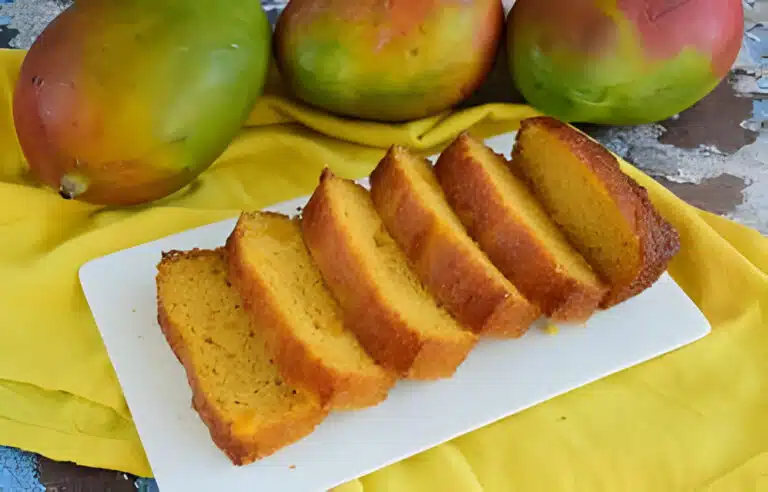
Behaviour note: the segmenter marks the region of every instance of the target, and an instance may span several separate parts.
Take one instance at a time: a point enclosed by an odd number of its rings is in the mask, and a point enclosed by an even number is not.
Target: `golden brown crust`
[[[262,329],[269,349],[282,376],[290,385],[303,388],[317,395],[324,407],[336,410],[351,410],[376,405],[385,399],[396,378],[393,374],[385,370],[365,372],[341,372],[311,351],[292,329],[292,322],[281,309],[258,273],[251,270],[252,265],[242,259],[243,237],[242,215],[226,243],[230,280],[240,293],[246,307]],[[289,220],[287,216],[268,212],[262,212],[282,217]]]
[[[524,298],[489,261],[484,261],[482,250],[472,251],[455,235],[455,231],[438,214],[423,198],[401,166],[406,165],[399,162],[408,151],[394,145],[370,175],[371,197],[387,229],[403,250],[421,279],[441,304],[462,324],[478,334],[497,337],[520,337],[540,315],[540,310]],[[425,161],[425,169],[429,170],[429,164]]]
[[[666,269],[669,261],[679,250],[680,246],[678,233],[658,212],[652,204],[645,189],[622,171],[616,158],[605,148],[597,142],[570,126],[554,118],[542,116],[522,120],[520,131],[522,133],[532,126],[537,126],[545,129],[567,145],[583,164],[603,183],[624,219],[637,234],[641,250],[640,268],[635,272],[630,272],[627,280],[620,283],[613,283],[609,292],[600,304],[603,309],[617,304],[637,294],[652,285]],[[519,147],[514,150],[514,156],[522,151]]]
[[[608,308],[636,295],[651,286],[666,271],[669,261],[680,251],[680,241],[679,234],[673,226],[660,215],[651,202],[646,189],[627,176],[634,193],[639,201],[639,206],[636,210],[636,220],[642,253],[642,267],[638,273],[631,282],[622,287],[616,286],[602,302],[601,307]]]
[[[539,306],[544,314],[555,321],[572,322],[585,321],[594,312],[605,293],[604,289],[578,281],[566,272],[555,260],[553,256],[531,229],[505,206],[504,199],[495,186],[491,178],[470,155],[470,138],[468,134],[462,134],[444,150],[434,168],[436,176],[449,202],[469,232],[499,270],[530,300]]]
[[[159,326],[172,351],[184,368],[193,397],[192,406],[208,428],[212,440],[217,447],[222,450],[235,465],[245,465],[268,456],[310,434],[327,417],[327,411],[318,406],[314,411],[308,411],[301,415],[291,414],[294,418],[277,421],[259,428],[257,432],[245,436],[239,435],[234,431],[232,422],[220,412],[215,403],[202,390],[185,344],[180,334],[180,329],[175,326],[167,312],[158,290],[157,306]],[[221,254],[221,250],[202,250],[196,249],[189,251],[165,251],[158,266],[157,286],[163,281],[168,263],[176,261],[182,257],[189,257]]]
[[[476,342],[476,337],[465,337],[446,340],[439,338],[427,339],[411,328],[402,320],[397,310],[380,292],[361,258],[348,242],[345,221],[335,213],[328,182],[336,177],[326,167],[321,176],[319,185],[303,210],[302,223],[304,239],[327,284],[344,310],[345,322],[376,362],[401,376],[416,379],[433,379],[451,376],[466,357]]]

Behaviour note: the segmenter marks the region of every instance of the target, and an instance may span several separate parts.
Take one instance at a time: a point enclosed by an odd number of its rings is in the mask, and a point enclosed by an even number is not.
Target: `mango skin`
[[[213,163],[238,132],[264,87],[271,47],[271,29],[259,0],[219,0],[213,9],[208,2],[164,0],[122,0],[116,3],[99,0],[79,0],[45,28],[25,57],[14,96],[14,117],[18,138],[33,175],[65,197],[106,205],[133,205],[160,199],[182,188]]]
[[[336,114],[369,120],[388,121],[405,121],[429,116],[450,108],[465,99],[483,82],[491,68],[503,36],[504,12],[501,0],[292,0],[278,19],[274,36],[275,58],[283,79],[294,96],[308,104]]]
[[[656,122],[670,117],[690,107],[712,91],[727,74],[738,54],[743,39],[744,15],[741,0],[554,0],[546,2],[538,0],[517,0],[507,19],[507,47],[512,77],[518,89],[529,103],[543,112],[567,121],[623,125]]]

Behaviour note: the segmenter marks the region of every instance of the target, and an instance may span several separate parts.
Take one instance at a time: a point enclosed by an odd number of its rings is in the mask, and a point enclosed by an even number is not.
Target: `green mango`
[[[78,0],[46,27],[25,56],[14,96],[14,117],[18,138],[33,175],[66,198],[75,198],[98,204],[130,205],[153,201],[181,189],[212,164],[238,132],[264,88],[271,51],[271,28],[259,0],[220,0],[214,3],[201,0]]]
[[[507,38],[510,69],[517,88],[529,103],[546,113],[566,121],[608,124],[633,124],[654,122],[668,118],[690,107],[709,93],[728,73],[738,54],[742,43],[744,23],[742,0],[517,0],[507,19]]]
[[[504,12],[501,0],[292,0],[281,14],[275,29],[275,59],[283,79],[292,94],[305,103],[339,115],[367,120],[397,122],[427,117],[449,109],[468,98],[487,78],[501,44],[504,26]]]

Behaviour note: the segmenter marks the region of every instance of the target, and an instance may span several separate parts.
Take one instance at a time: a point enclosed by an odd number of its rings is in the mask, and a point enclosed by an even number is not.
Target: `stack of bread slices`
[[[213,440],[236,465],[248,464],[308,435],[332,411],[348,411],[373,406],[384,400],[398,379],[433,380],[452,376],[480,338],[516,338],[524,335],[534,321],[543,316],[555,322],[583,323],[599,309],[607,309],[641,292],[657,280],[680,247],[677,232],[656,212],[644,189],[622,172],[614,156],[593,140],[568,125],[546,116],[523,121],[509,162],[465,132],[444,150],[434,166],[401,146],[392,146],[370,176],[370,191],[325,169],[300,218],[265,212],[243,212],[222,249],[165,252],[157,268],[158,321],[172,349],[186,370],[195,408],[209,429]]]

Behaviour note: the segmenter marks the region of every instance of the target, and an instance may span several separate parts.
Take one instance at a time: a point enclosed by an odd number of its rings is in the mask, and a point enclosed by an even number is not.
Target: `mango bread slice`
[[[378,363],[403,377],[415,379],[435,379],[451,376],[473,348],[477,340],[477,335],[464,329],[444,309],[440,308],[409,266],[406,256],[389,234],[377,213],[368,192],[354,182],[334,176],[330,170],[324,169],[319,184],[303,211],[302,224],[304,239],[327,284],[344,311],[345,325],[354,331],[361,343]]]
[[[213,442],[237,465],[244,465],[267,456],[311,433],[327,414],[314,395],[289,385],[281,377],[266,350],[265,341],[243,308],[243,300],[227,280],[227,266],[223,251],[195,250],[189,252],[173,251],[164,253],[158,266],[157,285],[158,322],[171,348],[184,368],[193,394],[193,406],[209,429]]]
[[[298,221],[281,214],[265,212],[242,213],[227,243],[227,248],[230,279],[242,296],[248,311],[258,325],[263,328],[269,349],[282,376],[290,384],[317,394],[322,403],[333,409],[355,409],[374,405],[384,400],[395,381],[395,374],[377,365],[360,344],[352,332],[344,328],[340,307],[327,288],[303,241]]]
[[[416,273],[437,299],[457,320],[477,334],[499,337],[520,337],[540,315],[540,310],[526,299],[502,274],[468,235],[462,224],[446,200],[427,160],[416,156],[402,146],[393,146],[370,175],[371,196],[378,212],[391,235],[404,251]]]
[[[667,267],[669,260],[680,250],[679,236],[673,227],[656,211],[645,190],[621,170],[618,161],[610,152],[598,143],[567,124],[549,117],[538,117],[523,121],[510,166],[525,179],[535,195],[569,239],[610,287],[609,294],[602,300],[602,307],[607,308],[640,293],[654,283]]]
[[[580,254],[574,249],[521,180],[510,171],[504,158],[465,132],[445,149],[436,163],[434,171],[447,199],[470,234],[501,272],[532,302],[539,306],[543,313],[552,320],[566,322],[583,322],[593,314],[606,292],[606,287]]]

